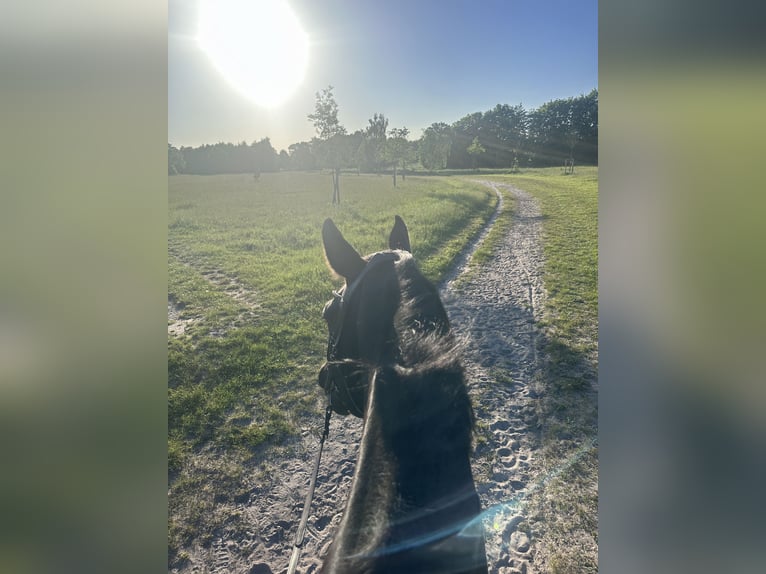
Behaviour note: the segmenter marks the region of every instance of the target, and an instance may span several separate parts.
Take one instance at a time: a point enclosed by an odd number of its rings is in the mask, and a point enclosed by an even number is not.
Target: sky
[[[170,0],[168,6],[168,142],[178,147],[226,142],[257,141],[268,136],[277,152],[297,142],[310,140],[316,133],[307,116],[314,111],[315,94],[331,84],[339,110],[339,120],[349,133],[365,127],[374,113],[384,113],[391,128],[408,127],[411,139],[418,139],[426,127],[436,122],[452,123],[470,113],[488,110],[498,104],[522,105],[529,111],[550,100],[583,95],[598,87],[598,0],[286,0],[308,39],[308,58],[303,79],[294,91],[279,104],[267,107],[255,103],[233,85],[198,42],[198,0]],[[262,66],[286,62],[285,50],[274,41],[252,59],[269,54]],[[253,37],[267,37],[272,29],[258,18],[245,18]],[[275,0],[242,0],[251,5]]]

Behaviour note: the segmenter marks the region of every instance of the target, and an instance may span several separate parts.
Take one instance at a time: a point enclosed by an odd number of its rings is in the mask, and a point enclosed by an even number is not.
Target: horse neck
[[[402,376],[393,369],[380,370],[371,390],[375,395],[373,404],[377,407],[368,411],[376,426],[380,426],[387,453],[395,461],[398,490],[397,495],[415,506],[424,506],[453,495],[455,490],[474,486],[470,469],[471,421],[470,404],[461,372],[445,368],[421,373]]]
[[[475,494],[470,465],[470,412],[462,412],[462,400],[468,401],[467,395],[440,407],[440,398],[432,396],[431,387],[437,386],[439,381],[428,380],[441,375],[436,373],[405,381],[392,369],[384,369],[376,372],[372,379],[355,478],[347,509],[349,520],[359,526],[363,522],[380,522],[382,514],[390,522],[391,518],[407,520],[407,514],[422,515],[425,510],[443,509],[450,504],[462,505],[465,498]],[[404,400],[401,395],[405,389],[409,389]],[[456,376],[449,372],[441,376]],[[370,512],[371,507],[377,509],[375,513]]]
[[[458,417],[451,417],[435,411],[431,415],[422,405],[427,398],[435,405],[434,397],[416,397],[427,391],[429,380],[401,380],[393,369],[382,369],[372,376],[359,455],[352,487],[339,533],[322,571],[343,573],[405,571],[391,566],[406,556],[430,556],[427,547],[431,542],[456,533],[479,513],[479,503],[470,470],[470,424]],[[470,556],[470,566],[457,572],[486,572],[486,565],[475,570],[473,565],[484,560],[483,540],[464,537],[451,544],[461,561]],[[422,392],[407,393],[404,402],[401,395],[407,385]],[[397,554],[402,546],[408,549],[404,555]],[[421,543],[425,545],[422,555],[418,554]],[[424,416],[415,416],[418,411],[426,411]],[[444,571],[443,565],[433,571]]]

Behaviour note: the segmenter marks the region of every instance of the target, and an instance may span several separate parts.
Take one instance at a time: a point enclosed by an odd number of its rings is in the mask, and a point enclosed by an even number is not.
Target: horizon
[[[397,0],[379,6],[328,0],[318,5],[307,0],[286,0],[309,41],[305,77],[270,108],[254,102],[228,80],[197,41],[197,2],[168,1],[168,143],[177,148],[219,143],[252,142],[268,138],[276,151],[286,150],[290,144],[311,140],[316,134],[307,116],[314,111],[315,93],[332,84],[342,126],[350,133],[365,127],[374,113],[382,113],[389,121],[389,128],[408,127],[411,139],[418,139],[424,129],[436,122],[451,124],[471,113],[484,112],[499,104],[520,105],[529,112],[550,101],[585,95],[598,88],[597,0],[574,4],[565,0],[552,0],[543,4],[526,0],[512,2],[493,0],[478,4],[466,1],[409,3]],[[291,53],[283,47],[277,59],[268,45],[266,63],[282,70]],[[281,4],[284,0],[263,0],[264,5]],[[243,32],[252,40],[248,23]],[[257,22],[251,24],[257,34]]]

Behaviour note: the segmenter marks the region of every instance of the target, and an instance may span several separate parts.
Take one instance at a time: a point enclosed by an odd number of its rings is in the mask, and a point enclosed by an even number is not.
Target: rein
[[[300,556],[300,552],[305,540],[305,531],[318,475],[320,461],[324,443],[329,434],[330,419],[332,412],[332,406],[329,400],[326,409],[323,433],[320,440],[319,449],[315,458],[314,465],[307,494],[305,499],[300,523],[296,533],[291,557],[288,569],[288,574],[294,574]]]

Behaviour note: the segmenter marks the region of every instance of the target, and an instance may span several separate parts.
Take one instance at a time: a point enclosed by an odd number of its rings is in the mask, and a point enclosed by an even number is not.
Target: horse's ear
[[[411,252],[410,242],[408,232],[406,225],[400,216],[396,215],[395,218],[395,223],[393,228],[389,237],[389,248],[393,250],[403,250],[409,252]]]
[[[344,238],[331,219],[327,218],[324,223],[322,230],[322,236],[325,254],[329,265],[332,270],[346,279],[348,283],[358,276],[365,266],[365,261],[349,243]]]

